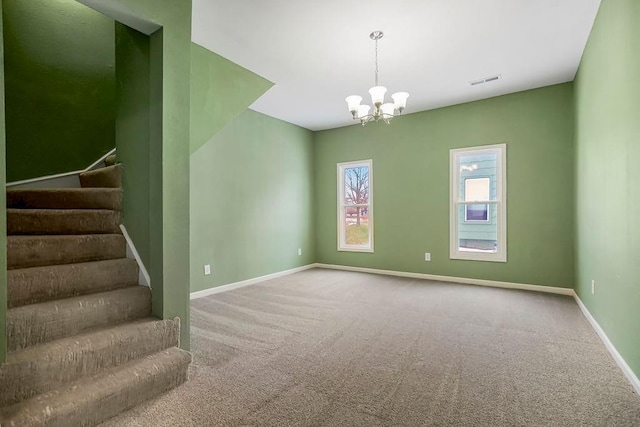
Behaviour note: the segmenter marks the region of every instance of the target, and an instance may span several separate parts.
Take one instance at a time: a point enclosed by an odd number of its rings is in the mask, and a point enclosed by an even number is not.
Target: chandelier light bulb
[[[362,97],[357,95],[351,95],[353,96],[349,96],[344,100],[347,102],[349,110],[356,119],[356,114],[358,111],[360,104],[362,100]]]
[[[406,92],[397,92],[392,95],[393,103],[385,103],[384,98],[387,91],[387,88],[378,84],[378,42],[385,34],[381,31],[375,31],[370,34],[370,38],[375,41],[375,84],[369,90],[373,106],[373,110],[370,114],[371,107],[367,105],[361,105],[362,97],[355,95],[349,96],[344,100],[348,103],[348,108],[354,119],[358,119],[364,127],[370,121],[377,121],[382,120],[388,124],[395,115],[400,115],[406,107],[407,99],[410,95]]]
[[[389,119],[393,118],[394,114],[395,106],[393,103],[384,103],[386,104],[382,104],[380,108],[382,113],[382,118],[385,119]]]
[[[407,99],[410,95],[406,92],[397,92],[391,95],[395,105],[395,109],[399,111],[399,113],[403,113],[402,112],[406,107]]]
[[[366,118],[369,114],[371,107],[368,105],[363,104],[358,107],[357,116],[357,118],[361,120],[366,119]]]
[[[386,87],[382,86],[375,86],[371,88],[370,87],[369,92],[371,96],[372,103],[377,107],[379,107],[383,104],[384,100],[384,96],[387,90]]]

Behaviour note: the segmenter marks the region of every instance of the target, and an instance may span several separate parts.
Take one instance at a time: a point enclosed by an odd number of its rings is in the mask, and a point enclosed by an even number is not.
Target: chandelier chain
[[[375,41],[375,86],[378,86],[378,38],[376,38]]]

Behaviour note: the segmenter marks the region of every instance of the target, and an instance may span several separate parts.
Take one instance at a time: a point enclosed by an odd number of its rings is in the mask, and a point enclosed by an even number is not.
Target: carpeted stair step
[[[86,188],[90,187],[113,188],[122,188],[122,169],[120,164],[113,165],[79,174],[80,186]]]
[[[138,284],[138,267],[135,260],[124,258],[119,259],[60,265],[34,267],[19,269],[7,270],[8,308],[52,300],[106,291]]]
[[[105,164],[105,166],[111,166],[116,164],[117,160],[117,156],[116,154],[112,154],[105,158],[104,162]]]
[[[122,206],[122,190],[119,188],[67,188],[65,189],[25,189],[7,190],[6,195],[7,208],[34,209],[98,209],[121,210]]]
[[[151,297],[149,288],[141,286],[133,286],[128,288],[51,301],[7,309],[7,332],[8,350],[13,351],[87,331],[93,328],[102,327],[140,318],[150,316],[151,310]]]
[[[2,409],[2,427],[17,427],[46,426],[50,427],[85,426],[95,425],[112,417],[125,410],[176,387],[186,380],[188,366],[191,360],[191,354],[185,351],[174,347],[100,373],[94,376],[81,379],[14,405]]]
[[[122,234],[96,234],[91,235],[45,236],[7,236],[7,264],[9,269],[24,268],[38,266],[77,263],[126,257],[126,242]]]
[[[97,374],[101,371],[178,345],[180,324],[178,319],[171,320],[146,319],[57,340],[9,353],[5,364],[0,367],[0,403],[0,407],[11,405],[80,378]]]
[[[7,209],[7,235],[54,235],[87,234],[119,233],[120,212],[112,210],[59,209]]]

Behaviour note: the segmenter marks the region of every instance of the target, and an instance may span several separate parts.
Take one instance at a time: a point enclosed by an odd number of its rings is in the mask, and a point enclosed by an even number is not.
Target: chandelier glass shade
[[[370,34],[370,38],[375,41],[375,85],[369,89],[373,108],[371,112],[371,106],[365,104],[361,104],[363,97],[356,95],[349,96],[345,99],[347,103],[354,120],[359,120],[363,126],[372,121],[378,121],[383,120],[388,125],[394,117],[401,114],[406,107],[407,99],[410,95],[406,92],[397,92],[391,95],[393,102],[389,102],[385,103],[385,95],[387,91],[386,87],[378,85],[378,40],[384,36],[383,31],[375,31]]]

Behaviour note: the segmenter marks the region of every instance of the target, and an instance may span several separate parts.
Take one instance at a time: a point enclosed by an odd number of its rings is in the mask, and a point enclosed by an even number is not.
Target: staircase
[[[186,381],[191,354],[178,348],[180,319],[160,320],[151,317],[151,297],[149,288],[138,285],[138,267],[135,261],[126,258],[126,242],[120,231],[122,197],[120,165],[116,165],[80,174],[82,188],[62,189],[8,190],[7,195],[7,219],[8,307],[7,318],[8,354],[6,363],[0,366],[0,426],[92,426]]]

